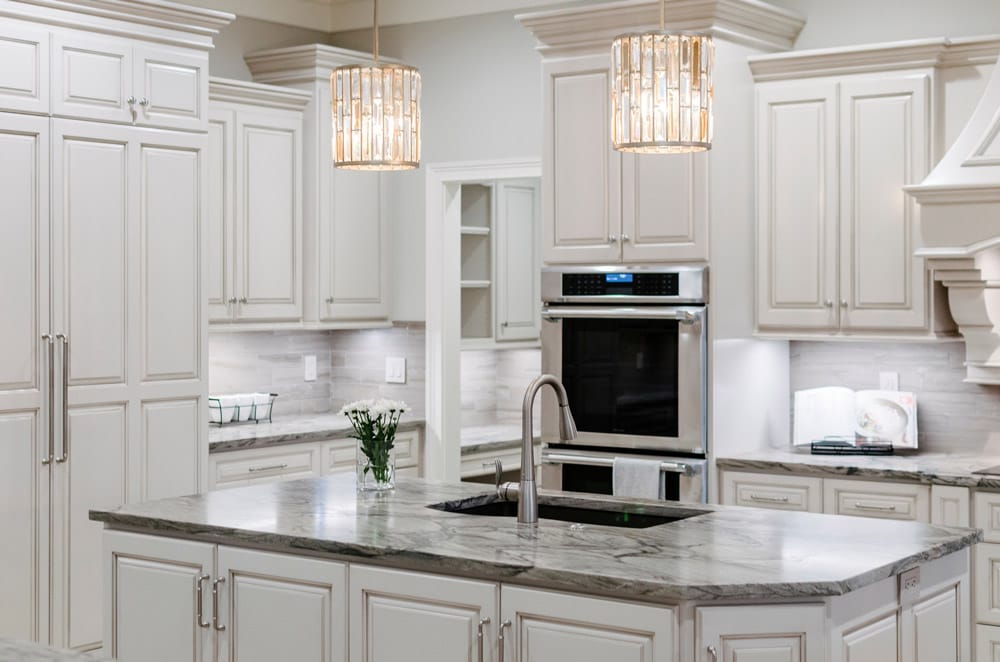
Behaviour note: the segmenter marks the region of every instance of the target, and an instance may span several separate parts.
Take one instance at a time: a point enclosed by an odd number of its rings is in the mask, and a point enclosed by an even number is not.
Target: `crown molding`
[[[246,103],[264,107],[287,110],[303,110],[312,99],[311,93],[296,89],[230,79],[211,77],[209,81],[209,100],[215,102]]]
[[[371,53],[346,49],[320,44],[308,45],[258,51],[246,55],[244,59],[256,82],[285,85],[315,81],[321,79],[328,80],[333,69],[345,65],[373,63]],[[399,63],[396,59],[380,57],[380,62]]]
[[[819,76],[839,75],[903,69],[951,67],[995,63],[1000,52],[1000,35],[955,39],[940,38],[894,42],[837,48],[795,51],[755,56],[748,59],[755,82]]]
[[[518,15],[514,18],[533,34],[538,42],[537,48],[544,56],[575,55],[609,48],[614,37],[625,32],[644,30],[659,26],[660,2],[646,0],[627,1]],[[728,41],[744,44],[766,51],[790,49],[806,21],[800,15],[757,0],[670,0],[666,6],[666,26],[670,30],[703,32]]]

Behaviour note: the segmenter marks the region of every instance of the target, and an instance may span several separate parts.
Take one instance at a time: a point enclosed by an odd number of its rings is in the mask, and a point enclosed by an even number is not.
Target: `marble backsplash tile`
[[[466,350],[461,353],[461,402],[462,406],[461,423],[463,427],[493,424],[497,422],[520,422],[522,401],[525,389],[532,379],[540,374],[541,358],[539,349],[504,349],[500,350]],[[537,425],[541,407],[535,406],[534,416]]]
[[[791,342],[791,391],[824,386],[843,386],[855,389],[878,389],[880,371],[899,373],[899,389],[913,392],[917,395],[920,449],[936,451],[964,451],[1000,454],[1000,386],[985,386],[965,383],[965,345],[959,342],[935,343],[840,343],[810,342]]]

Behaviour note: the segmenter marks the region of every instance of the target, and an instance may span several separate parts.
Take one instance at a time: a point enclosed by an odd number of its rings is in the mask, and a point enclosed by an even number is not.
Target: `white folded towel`
[[[654,459],[643,459],[615,456],[613,466],[613,495],[618,496],[651,499],[663,499],[665,495],[661,475],[661,461]]]

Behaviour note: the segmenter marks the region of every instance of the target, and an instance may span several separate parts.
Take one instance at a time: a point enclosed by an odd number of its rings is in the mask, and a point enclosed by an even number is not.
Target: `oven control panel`
[[[675,272],[645,273],[627,272],[607,273],[562,273],[562,296],[602,296],[615,295],[656,297],[661,296],[675,297],[679,295],[679,274]]]

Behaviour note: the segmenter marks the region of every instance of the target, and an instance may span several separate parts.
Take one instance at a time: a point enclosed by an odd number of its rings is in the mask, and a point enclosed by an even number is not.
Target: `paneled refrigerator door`
[[[52,414],[50,366],[52,359],[49,316],[49,189],[48,172],[49,118],[6,115],[0,121],[0,177],[5,195],[0,196],[0,283],[0,306],[5,320],[0,327],[0,504],[0,531],[0,552],[0,636],[44,642],[48,641],[48,575],[45,562],[48,557],[49,505],[50,422]]]

